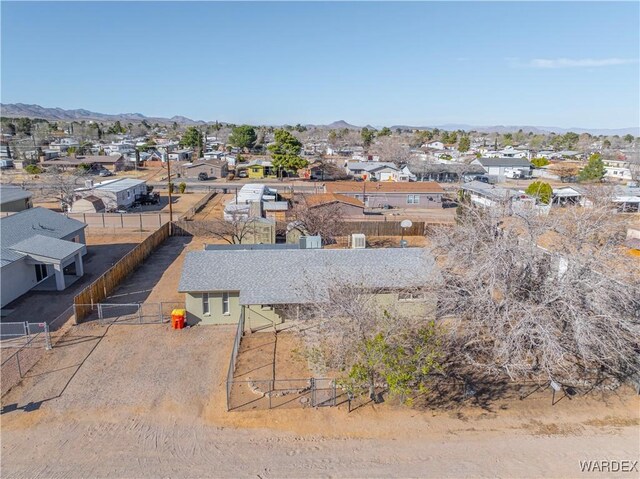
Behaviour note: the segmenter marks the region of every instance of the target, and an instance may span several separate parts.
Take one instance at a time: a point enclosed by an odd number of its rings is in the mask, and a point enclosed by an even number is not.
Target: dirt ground
[[[560,400],[552,407],[549,390],[537,393],[522,401],[500,401],[481,407],[465,404],[452,409],[416,410],[390,402],[377,405],[366,404],[349,413],[346,404],[333,408],[290,408],[226,411],[225,382],[235,326],[198,326],[174,332],[168,324],[102,326],[93,321],[75,327],[2,399],[0,472],[3,478],[174,477],[575,477],[580,475],[579,460],[638,460],[640,399],[629,390]],[[179,298],[176,288],[184,251],[201,248],[205,240],[172,237],[114,292],[112,300],[137,298],[148,302]],[[276,377],[307,372],[287,370],[298,344],[283,337],[274,359],[271,334],[257,333],[246,338],[242,348],[263,348],[260,354],[239,364],[237,373],[267,378],[275,363]],[[283,404],[290,398],[279,396]]]

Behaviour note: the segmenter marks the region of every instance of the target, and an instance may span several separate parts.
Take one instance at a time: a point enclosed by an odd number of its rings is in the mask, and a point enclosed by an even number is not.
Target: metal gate
[[[311,378],[311,397],[312,407],[336,406],[336,384],[334,379],[321,379]]]
[[[141,311],[140,304],[135,303],[129,304],[120,304],[98,303],[97,306],[99,322],[103,324],[137,324],[142,322]]]

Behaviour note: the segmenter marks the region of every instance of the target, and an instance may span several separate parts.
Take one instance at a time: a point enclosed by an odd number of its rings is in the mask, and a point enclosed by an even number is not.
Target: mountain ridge
[[[3,117],[20,117],[37,118],[52,121],[75,121],[82,120],[105,121],[146,121],[161,123],[177,123],[185,125],[203,125],[208,123],[202,120],[195,120],[177,114],[170,118],[160,117],[149,117],[141,113],[133,113],[105,114],[83,109],[65,109],[57,107],[51,108],[35,104],[15,103],[2,103],[0,107],[0,111]],[[578,127],[568,128],[548,126],[501,125],[483,126],[466,124],[449,123],[440,125],[426,126],[394,125],[390,129],[432,130],[436,128],[443,130],[453,130],[476,131],[482,133],[513,133],[522,129],[525,133],[544,134],[554,133],[563,134],[568,132],[587,133],[594,135],[621,136],[628,134],[640,137],[640,127],[612,128],[586,128]],[[362,127],[351,124],[344,120],[338,120],[325,125],[318,125],[308,124],[309,127],[332,129],[343,129],[358,130]],[[368,128],[381,128],[367,125]]]

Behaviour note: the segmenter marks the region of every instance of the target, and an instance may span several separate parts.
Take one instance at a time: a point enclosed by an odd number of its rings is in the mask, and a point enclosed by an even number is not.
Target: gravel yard
[[[197,326],[176,332],[168,324],[118,324],[102,326],[93,321],[72,328],[21,383],[2,398],[0,475],[4,478],[247,477],[579,477],[579,460],[638,460],[640,400],[631,390],[561,400],[552,407],[549,390],[522,401],[500,400],[484,407],[466,405],[444,410],[415,410],[390,402],[377,405],[367,404],[350,413],[346,407],[226,411],[225,382],[235,326]],[[173,237],[155,253],[114,294],[114,298],[135,296],[149,302],[178,298],[176,287],[185,250],[200,249],[203,240]],[[258,333],[244,345],[265,346],[258,357],[244,356],[241,371],[267,371],[272,334]],[[286,356],[276,356],[276,375],[288,372],[279,366],[298,348],[294,341],[287,347],[284,338],[280,349]]]

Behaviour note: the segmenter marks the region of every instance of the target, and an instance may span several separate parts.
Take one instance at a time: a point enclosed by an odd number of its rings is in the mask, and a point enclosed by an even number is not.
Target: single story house
[[[127,165],[125,158],[121,155],[112,155],[108,156],[102,155],[97,156],[73,156],[48,159],[41,162],[41,166],[45,167],[57,167],[61,169],[76,168],[82,164],[86,164],[95,170],[106,169],[113,172],[123,171]]]
[[[17,186],[9,185],[0,185],[0,212],[17,212],[32,208],[32,197],[34,195],[30,192]]]
[[[190,161],[192,160],[193,150],[185,149],[181,149],[183,150],[176,150],[171,153],[168,154],[168,156],[169,160],[176,161]]]
[[[118,178],[116,179],[106,180],[100,183],[93,185],[90,180],[87,186],[75,190],[79,197],[93,196],[102,200],[106,210],[114,210],[120,208],[129,208],[141,196],[147,194],[147,186],[145,181],[131,178]]]
[[[334,208],[338,208],[342,216],[350,218],[361,218],[364,214],[365,206],[362,201],[353,197],[341,194],[331,193],[324,193],[320,194],[307,194],[303,196],[305,206],[310,209],[317,209],[321,210],[326,209],[332,209],[329,211],[334,211]]]
[[[237,323],[244,316],[245,328],[252,330],[274,327],[286,320],[293,319],[285,312],[286,307],[314,304],[329,301],[331,288],[339,287],[341,283],[376,292],[380,299],[400,305],[403,290],[419,287],[433,279],[436,273],[434,260],[424,248],[337,249],[291,249],[273,245],[273,249],[210,249],[187,253],[183,266],[178,291],[184,293],[188,324],[219,324]],[[404,303],[411,308],[417,307],[415,301]]]
[[[442,208],[442,197],[445,192],[439,184],[434,182],[381,182],[377,183],[365,182],[347,182],[326,183],[325,189],[329,193],[334,193],[353,197],[363,202],[365,207],[372,208],[394,207],[401,208]]]
[[[529,178],[532,174],[533,165],[526,158],[511,158],[507,157],[493,158],[486,158],[482,157],[471,162],[473,164],[482,166],[486,173],[486,174],[496,176],[499,182],[504,181],[506,177],[513,178]]]
[[[485,208],[503,207],[506,210],[497,210],[502,214],[512,214],[518,211],[530,211],[535,210],[537,214],[547,214],[551,207],[550,205],[537,204],[537,200],[521,191],[502,187],[474,180],[468,183],[463,184],[461,189],[469,198],[473,205]]]
[[[181,165],[179,170],[182,177],[189,178],[215,179],[216,178],[226,178],[228,173],[228,165],[226,161],[222,160],[216,160],[213,159],[209,160],[201,160]]]
[[[425,161],[421,165],[414,167],[413,171],[418,181],[452,182],[469,181],[478,175],[485,174],[485,170],[481,165],[467,164],[455,162],[448,162],[431,164]]]
[[[365,180],[371,179],[375,179],[379,181],[398,181],[401,171],[394,163],[390,162],[366,161],[350,161],[346,163],[345,169],[348,175],[354,177],[359,177]]]
[[[248,177],[253,179],[272,178],[277,178],[277,171],[273,166],[272,162],[268,160],[263,160],[257,159],[250,162],[243,164],[236,165],[236,170],[239,171],[243,169],[246,169]]]
[[[1,308],[5,306],[35,287],[47,290],[64,290],[70,281],[84,274],[82,255],[86,255],[85,232],[86,224],[41,207],[28,209],[0,219],[0,283]]]

